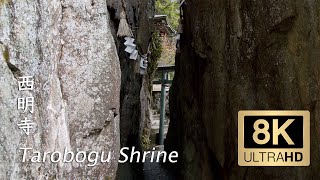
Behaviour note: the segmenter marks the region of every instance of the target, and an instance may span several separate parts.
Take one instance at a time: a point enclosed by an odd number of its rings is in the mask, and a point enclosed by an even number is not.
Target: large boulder
[[[176,67],[176,73],[170,96],[171,122],[166,144],[166,150],[180,150],[180,164],[183,179],[306,179],[315,179],[319,178],[320,161],[319,130],[320,105],[319,101],[320,63],[320,1],[286,0],[259,1],[245,0],[187,0],[183,8],[184,22],[184,30],[181,41],[181,54],[177,54]],[[302,109],[311,111],[311,167],[262,167],[239,167],[237,163],[237,118],[238,110],[265,109],[281,110]]]
[[[110,19],[106,1],[100,0],[86,0],[64,1],[52,0],[48,1],[42,0],[24,0],[18,1],[0,0],[0,39],[1,43],[0,70],[1,85],[0,92],[0,179],[80,179],[89,177],[94,179],[115,178],[118,163],[120,142],[119,119],[120,97],[121,71],[117,52],[109,23]],[[22,162],[22,152],[19,148],[33,148],[32,151],[49,152],[59,151],[63,153],[65,148],[71,151],[85,151],[88,155],[89,151],[111,152],[111,161],[107,163],[100,163],[92,167],[88,166],[89,162],[79,163],[53,163],[48,159],[43,163]],[[33,114],[17,110],[17,98],[33,96],[35,100]],[[34,77],[35,87],[33,91],[22,92],[18,90],[18,78],[21,74]],[[31,119],[35,125],[28,137],[17,125],[25,116]],[[30,152],[25,159],[29,160],[32,153]]]

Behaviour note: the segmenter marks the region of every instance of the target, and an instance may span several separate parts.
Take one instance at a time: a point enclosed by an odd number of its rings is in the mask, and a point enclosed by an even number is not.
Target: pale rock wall
[[[109,178],[113,179],[116,174],[120,140],[119,115],[114,118],[112,108],[119,112],[121,74],[119,61],[114,41],[109,24],[110,20],[106,2],[101,0],[67,0],[63,1],[53,0],[48,1],[42,0],[0,0],[0,48],[0,78],[1,82],[0,95],[0,179],[79,179],[88,177],[98,179]],[[22,163],[22,153],[18,148],[31,147],[39,151],[63,151],[65,147],[75,151],[111,151],[112,157],[111,163],[99,164],[94,167],[87,167],[85,163],[81,164],[73,163],[68,164],[47,162],[43,163]],[[28,116],[37,125],[28,137],[17,127],[17,123],[28,114],[23,113],[17,110],[17,98],[31,95],[35,97],[35,111],[33,115]],[[35,82],[35,89],[31,92],[18,92],[18,81],[8,67],[7,60],[21,70],[24,75],[34,76]],[[9,53],[9,58],[5,58],[7,48]]]

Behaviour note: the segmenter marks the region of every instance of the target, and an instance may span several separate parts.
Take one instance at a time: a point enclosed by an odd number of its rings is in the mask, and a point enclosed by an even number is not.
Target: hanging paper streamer
[[[129,58],[133,60],[136,60],[138,56],[138,52],[139,51],[135,50],[131,53]]]
[[[125,52],[129,53],[130,54],[135,50],[135,46],[127,46],[127,49],[126,47]]]
[[[129,53],[130,55],[130,57],[129,58],[133,60],[136,60],[138,56],[138,51],[136,49],[136,45],[134,43],[135,39],[131,37],[125,37],[125,41],[126,40],[124,44],[126,47],[125,52]]]
[[[149,54],[144,54],[146,55],[141,55],[140,58],[140,74],[143,75],[147,74],[147,69],[148,65],[147,56]]]
[[[125,39],[124,45],[126,46],[125,51],[126,52],[130,54],[129,58],[133,60],[137,60],[138,59],[137,65],[140,70],[140,74],[143,75],[145,75],[147,73],[148,61],[148,54],[151,53],[149,49],[150,49],[150,43],[148,46],[148,50],[147,54],[141,55],[139,53],[137,49],[136,49],[137,47],[135,43],[134,44],[135,40],[133,37],[127,37],[123,38]]]
[[[125,37],[124,39],[126,40],[124,44],[127,46],[128,45],[136,45],[134,43],[135,39],[131,37]]]
[[[141,57],[140,64],[140,68],[146,69],[148,65],[147,56],[146,55],[142,55]]]

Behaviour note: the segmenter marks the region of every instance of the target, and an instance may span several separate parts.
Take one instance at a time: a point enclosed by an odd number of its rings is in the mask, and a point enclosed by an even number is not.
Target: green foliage
[[[155,32],[154,34],[153,32],[152,39],[150,49],[151,54],[150,57],[150,63],[148,68],[148,72],[150,79],[153,79],[153,77],[158,65],[158,62],[162,54],[162,42],[160,37],[159,36],[159,32]]]
[[[9,2],[7,0],[0,0],[0,5],[5,5]]]
[[[151,146],[150,139],[148,135],[149,130],[146,128],[144,129],[143,130],[143,131],[141,139],[142,146],[143,150],[149,150]]]
[[[161,37],[162,45],[162,52],[159,63],[161,65],[174,65],[175,63],[176,48],[175,39],[171,37],[165,35]]]
[[[172,2],[170,1],[172,0],[156,0],[156,13],[159,14],[163,14],[167,15],[170,23],[174,29],[176,29],[178,28],[180,15],[179,10],[179,5],[176,1]]]
[[[105,180],[112,180],[113,178],[109,176],[105,177]]]
[[[9,60],[9,50],[7,46],[5,46],[5,49],[3,53],[3,57],[6,63],[7,62],[8,64]]]
[[[168,16],[168,19],[173,28],[177,30],[179,24],[180,12],[179,7],[179,3],[176,1],[171,2],[171,0],[156,0],[156,13],[159,14],[164,14]],[[176,49],[175,45],[174,40],[172,37],[168,37],[164,35],[161,39],[162,49],[162,51],[159,64],[164,65],[174,65],[175,63],[175,57]]]

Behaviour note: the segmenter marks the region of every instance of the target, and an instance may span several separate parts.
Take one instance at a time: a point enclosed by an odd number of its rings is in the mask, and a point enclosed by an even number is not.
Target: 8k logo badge
[[[238,116],[238,162],[239,166],[310,166],[310,115],[309,111],[239,111]]]

